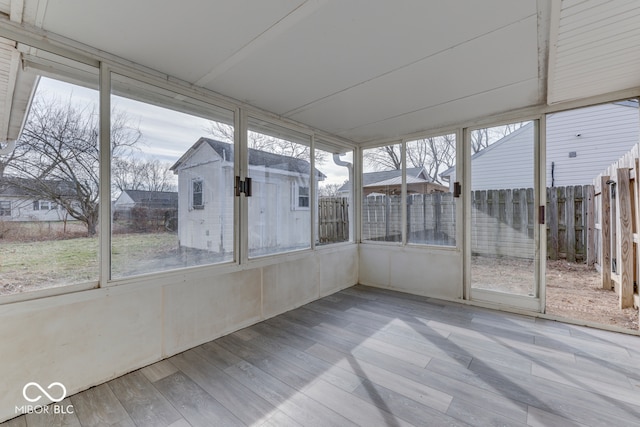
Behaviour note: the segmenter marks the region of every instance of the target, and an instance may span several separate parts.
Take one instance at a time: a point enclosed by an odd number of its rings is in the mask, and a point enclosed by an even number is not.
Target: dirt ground
[[[584,264],[569,263],[562,260],[557,261],[547,261],[546,274],[546,313],[571,319],[588,321],[635,330],[639,330],[638,309],[630,308],[622,310],[618,309],[618,297],[614,291],[601,289],[600,274],[595,269]],[[472,288],[495,290],[524,295],[533,295],[533,262],[529,260],[480,257],[472,257]]]
[[[548,261],[546,279],[546,313],[555,315],[617,326],[622,328],[638,330],[638,309],[630,308],[622,310],[618,308],[618,295],[612,290],[604,290],[601,285],[600,274],[593,268],[588,267],[584,264],[569,263],[565,261]]]

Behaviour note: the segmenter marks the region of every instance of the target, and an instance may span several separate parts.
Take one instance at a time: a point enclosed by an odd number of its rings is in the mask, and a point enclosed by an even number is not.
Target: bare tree
[[[419,167],[424,168],[426,173],[433,182],[441,183],[439,173],[455,164],[455,155],[456,151],[455,142],[455,135],[452,134],[412,141],[406,144],[406,157],[407,167]],[[364,160],[369,167],[375,170],[399,170],[401,167],[401,145],[397,145],[385,146],[365,151]]]
[[[284,139],[279,138],[252,131],[248,131],[248,148],[305,160],[310,161],[310,147],[307,145]],[[211,121],[209,127],[204,129],[215,138],[223,142],[234,143],[234,130],[233,126],[218,122]],[[316,164],[322,164],[326,159],[324,152],[316,152],[315,159]]]
[[[364,154],[364,161],[368,167],[376,171],[391,170],[398,170],[402,168],[401,155],[401,146],[397,144],[393,145],[380,147],[374,149],[366,150]]]
[[[484,128],[473,130],[470,134],[472,153],[472,155],[486,148],[492,144],[514,132],[530,122],[517,122],[505,125],[488,128]]]
[[[112,192],[117,193],[126,190],[169,191],[175,191],[175,185],[173,173],[170,170],[171,164],[161,162],[157,159],[149,160],[132,157],[116,158],[112,163],[112,171],[111,175],[112,187]]]
[[[318,190],[318,195],[321,197],[336,197],[338,194],[339,189],[348,182],[348,180],[341,184],[330,183],[326,184],[320,184]]]
[[[52,201],[63,207],[69,216],[84,223],[90,236],[97,232],[98,214],[99,167],[99,148],[98,144],[99,126],[98,116],[95,104],[81,105],[70,98],[65,101],[51,97],[46,97],[36,94],[21,136],[16,145],[20,155],[5,166],[5,176],[14,178],[15,185],[21,186],[24,193],[32,198]],[[141,138],[141,133],[137,126],[132,126],[130,118],[126,113],[113,110],[111,116],[111,156],[116,159],[130,155],[135,145]]]
[[[409,142],[406,146],[406,150],[407,164],[416,167],[422,167],[432,182],[443,184],[439,174],[455,164],[456,156],[456,146],[455,135],[451,134],[435,137],[427,138]]]

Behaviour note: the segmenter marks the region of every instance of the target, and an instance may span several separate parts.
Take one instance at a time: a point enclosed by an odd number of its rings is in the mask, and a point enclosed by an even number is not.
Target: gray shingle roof
[[[29,198],[41,196],[43,192],[38,190],[46,186],[47,191],[60,197],[74,197],[76,193],[73,182],[60,180],[38,180],[26,178],[8,177],[0,178],[0,195],[18,197],[25,197]]]
[[[397,170],[392,170],[372,172],[363,173],[363,186],[365,187],[374,185],[377,183],[382,183],[379,185],[390,185],[388,184],[381,184],[386,181],[392,182],[390,180],[397,178],[401,178],[403,172],[399,169]],[[427,175],[423,173],[424,168],[418,167],[407,168],[406,172],[407,178],[421,178],[425,180],[425,182],[432,182]],[[347,191],[349,188],[349,183],[347,182],[337,191]]]
[[[135,203],[138,203],[156,206],[177,206],[178,200],[178,192],[151,191],[143,190],[124,190]]]
[[[307,175],[310,171],[310,163],[306,160],[249,148],[249,165],[254,166],[263,166],[267,168],[299,173]],[[232,144],[204,137],[201,137],[182,158],[177,161],[170,169],[175,170],[182,161],[188,157],[189,151],[193,150],[205,142],[224,160],[230,162],[234,162],[234,152]],[[316,168],[316,174],[318,178],[323,179],[327,177]]]

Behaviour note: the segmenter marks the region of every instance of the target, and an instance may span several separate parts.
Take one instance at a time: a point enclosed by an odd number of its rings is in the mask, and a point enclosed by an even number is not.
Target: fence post
[[[620,268],[620,285],[619,304],[621,309],[633,307],[633,257],[632,222],[629,168],[619,168],[617,171],[617,197],[619,209],[617,209],[620,220],[620,236],[618,240],[618,245],[620,245],[620,260],[618,261]]]
[[[559,259],[559,247],[558,224],[558,192],[556,187],[547,188],[548,215],[549,219],[548,224],[550,240],[550,243],[548,247],[548,255],[549,259],[555,260]]]
[[[565,221],[566,227],[565,232],[566,244],[565,242],[566,252],[566,258],[568,262],[576,262],[576,254],[575,247],[576,243],[575,230],[575,188],[572,186],[567,186],[565,191]]]
[[[593,185],[588,185],[586,188],[586,194],[585,198],[586,202],[586,224],[587,222],[586,231],[586,255],[587,265],[590,266],[594,265],[596,261],[595,234],[595,190]]]
[[[601,179],[601,234],[601,245],[602,249],[601,254],[601,268],[602,286],[606,290],[611,290],[611,232],[610,189],[608,183],[610,176],[602,176]]]

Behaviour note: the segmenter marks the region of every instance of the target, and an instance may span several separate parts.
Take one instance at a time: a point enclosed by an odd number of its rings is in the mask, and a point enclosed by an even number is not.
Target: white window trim
[[[193,178],[190,182],[190,190],[189,205],[190,209],[197,210],[203,210],[205,205],[204,200],[204,180],[201,178]],[[194,186],[198,181],[200,184],[201,204],[197,205],[194,204],[194,197],[196,193],[194,191]]]
[[[311,207],[311,192],[310,185],[301,185],[296,182],[291,182],[291,211],[309,211]],[[307,206],[300,206],[300,188],[307,188],[307,196],[308,202]]]

